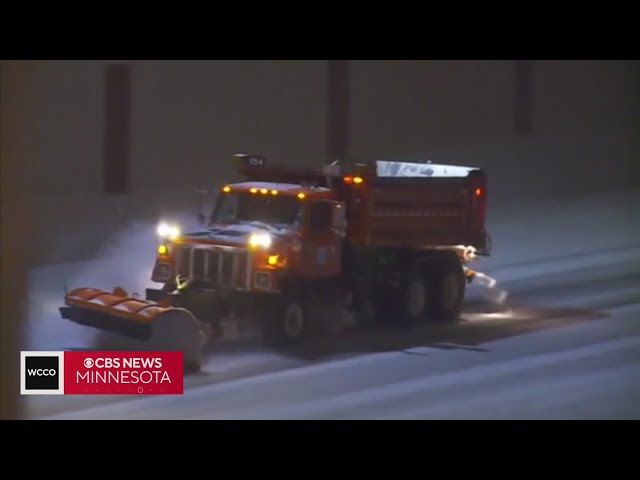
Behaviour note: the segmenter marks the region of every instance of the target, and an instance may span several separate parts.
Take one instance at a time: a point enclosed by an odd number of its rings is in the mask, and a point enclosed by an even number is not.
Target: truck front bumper
[[[265,292],[245,291],[230,289],[209,289],[187,288],[181,291],[169,292],[159,289],[148,288],[145,293],[146,299],[170,306],[189,309],[201,322],[212,323],[214,318],[218,319],[230,314],[241,315],[252,313],[262,304],[272,298],[278,292]]]

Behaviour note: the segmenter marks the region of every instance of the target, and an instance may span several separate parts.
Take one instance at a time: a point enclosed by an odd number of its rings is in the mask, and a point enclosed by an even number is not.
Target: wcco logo
[[[63,382],[64,352],[39,352],[21,352],[21,394],[63,394]]]

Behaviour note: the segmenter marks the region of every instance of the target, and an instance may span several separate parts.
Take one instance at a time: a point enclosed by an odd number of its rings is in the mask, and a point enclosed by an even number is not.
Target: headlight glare
[[[170,225],[164,222],[163,222],[158,225],[156,230],[158,235],[162,238],[167,238],[172,240],[178,238],[182,232],[179,227],[175,225]]]
[[[249,237],[248,242],[250,246],[255,248],[260,247],[267,249],[271,246],[272,242],[272,236],[267,232],[253,232]]]

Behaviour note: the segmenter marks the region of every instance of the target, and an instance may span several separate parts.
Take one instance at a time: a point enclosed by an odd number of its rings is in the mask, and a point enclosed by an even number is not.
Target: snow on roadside
[[[640,201],[640,191],[626,190],[613,193],[596,195],[577,200],[557,203],[541,199],[539,204],[512,208],[506,207],[501,211],[489,213],[488,227],[493,243],[492,256],[485,258],[479,258],[471,267],[487,274],[496,279],[498,284],[540,276],[619,263],[628,262],[630,268],[640,271],[640,214],[636,211]]]

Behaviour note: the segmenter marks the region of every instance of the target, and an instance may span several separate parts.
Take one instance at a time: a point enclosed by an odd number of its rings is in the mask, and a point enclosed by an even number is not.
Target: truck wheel
[[[419,273],[415,273],[408,276],[401,293],[399,309],[399,317],[400,323],[410,326],[417,325],[425,322],[429,308],[430,298],[429,286],[426,277]]]
[[[457,258],[451,258],[436,265],[433,276],[433,283],[434,299],[431,312],[434,319],[442,321],[453,321],[459,317],[466,288],[466,281],[461,263]]]
[[[308,322],[305,305],[298,297],[289,297],[277,302],[271,306],[267,310],[262,327],[263,339],[270,344],[280,346],[292,346],[300,342],[307,335],[308,329]]]

